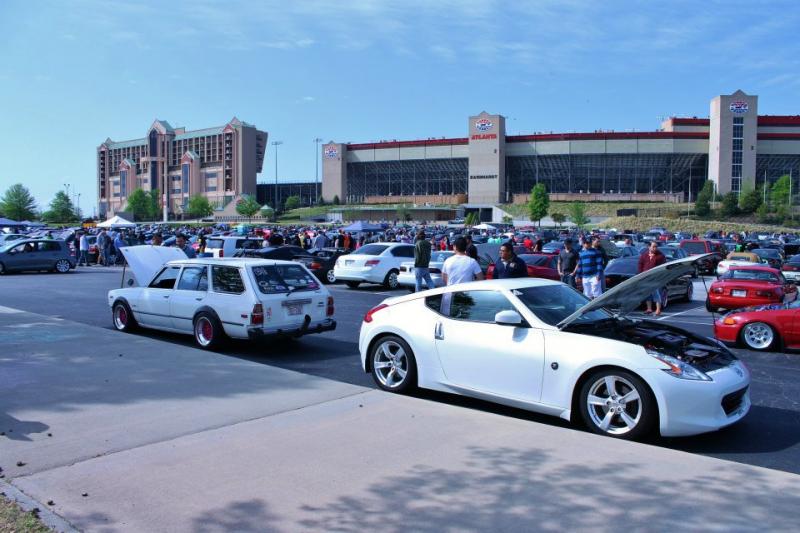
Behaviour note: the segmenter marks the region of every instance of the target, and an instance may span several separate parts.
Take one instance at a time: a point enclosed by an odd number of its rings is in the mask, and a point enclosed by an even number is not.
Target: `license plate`
[[[730,294],[734,297],[746,297],[747,294],[746,290],[732,290]]]
[[[290,304],[288,305],[287,306],[288,314],[291,315],[297,315],[301,314],[302,310],[302,305],[298,304]]]
[[[345,266],[349,266],[353,264],[353,260],[345,260]]]

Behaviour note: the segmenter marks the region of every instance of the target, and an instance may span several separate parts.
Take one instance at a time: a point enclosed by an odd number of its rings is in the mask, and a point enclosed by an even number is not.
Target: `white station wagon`
[[[333,298],[328,291],[304,265],[296,262],[247,258],[227,259],[188,259],[179,249],[153,246],[122,247],[127,264],[122,288],[109,291],[108,301],[112,311],[114,328],[126,332],[141,327],[194,335],[197,344],[204,349],[216,349],[225,338],[254,339],[271,336],[301,336],[335,329]]]

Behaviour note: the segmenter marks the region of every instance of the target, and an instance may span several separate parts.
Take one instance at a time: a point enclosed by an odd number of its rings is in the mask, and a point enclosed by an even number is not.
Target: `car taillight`
[[[330,317],[334,315],[334,300],[332,296],[328,296],[327,300],[326,315],[326,316]]]
[[[253,306],[253,308],[250,319],[250,325],[260,325],[264,323],[263,305],[259,303]]]
[[[376,259],[374,260],[369,260],[365,262],[365,266],[369,267],[378,265],[380,262],[381,261]]]
[[[798,269],[798,267],[792,265],[786,264],[784,264],[781,269],[781,270],[786,271],[797,271]]]
[[[367,312],[364,317],[363,321],[367,323],[369,323],[373,321],[372,316],[379,311],[383,309],[388,307],[388,305],[386,304],[379,304],[378,306],[374,307]]]
[[[494,269],[494,265],[492,264],[490,264],[487,269],[486,275],[486,279],[490,280],[493,279]]]
[[[316,262],[311,262],[309,266],[310,269],[314,270],[321,269],[322,267],[322,265],[320,263]]]
[[[776,298],[777,294],[773,291],[759,290],[760,291],[756,291],[756,296],[763,297],[772,298]]]
[[[221,249],[220,248],[218,257],[220,258],[224,257],[224,251],[225,250]]]
[[[715,287],[711,289],[711,292],[718,294],[722,294],[724,292],[723,288],[719,287]]]

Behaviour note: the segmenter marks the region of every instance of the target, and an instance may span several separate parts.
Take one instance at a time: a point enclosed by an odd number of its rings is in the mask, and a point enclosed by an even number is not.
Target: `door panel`
[[[172,320],[172,327],[188,333],[193,332],[193,325],[192,320],[196,310],[202,305],[206,299],[208,287],[207,267],[185,267],[182,272],[176,288],[169,299],[170,305],[170,313]]]

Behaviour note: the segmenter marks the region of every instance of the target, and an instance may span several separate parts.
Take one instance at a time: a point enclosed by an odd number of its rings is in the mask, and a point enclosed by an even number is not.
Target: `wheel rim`
[[[593,383],[586,398],[588,412],[593,423],[600,429],[606,433],[614,435],[623,435],[633,430],[639,424],[642,413],[642,407],[640,395],[631,382],[619,376],[610,375],[602,377]]]
[[[745,326],[743,334],[746,344],[750,347],[756,349],[764,349],[770,346],[774,339],[774,334],[771,327],[762,323],[753,323]]]
[[[328,281],[328,282],[333,283],[336,281],[335,273],[334,273],[333,269],[332,269],[327,272],[326,277]]]
[[[68,271],[70,267],[69,263],[65,260],[59,260],[56,264],[56,270],[61,273],[66,272]]]
[[[121,330],[125,329],[128,323],[128,315],[127,311],[123,305],[119,305],[115,307],[114,318],[115,325],[117,329]]]
[[[408,357],[401,345],[393,341],[385,341],[376,349],[373,361],[373,368],[377,377],[381,384],[389,388],[396,388],[402,385],[405,381],[408,371]]]
[[[397,288],[398,284],[398,277],[397,273],[391,272],[388,277],[388,283],[389,287],[393,289]]]
[[[195,327],[195,335],[199,344],[202,346],[208,346],[212,342],[214,333],[213,332],[213,326],[208,318],[202,317],[197,320]]]

